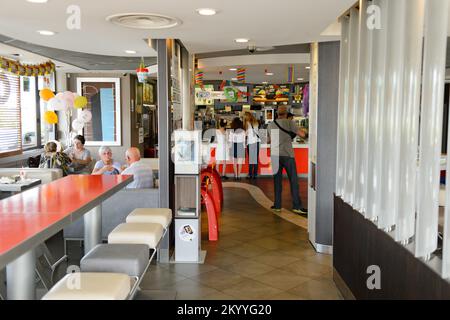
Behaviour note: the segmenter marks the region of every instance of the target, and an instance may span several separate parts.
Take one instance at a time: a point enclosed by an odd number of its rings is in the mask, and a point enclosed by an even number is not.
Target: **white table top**
[[[14,183],[8,184],[0,183],[0,191],[7,192],[20,192],[24,190],[35,186],[40,184],[42,180],[38,179],[28,179],[21,181],[16,182],[18,183]]]

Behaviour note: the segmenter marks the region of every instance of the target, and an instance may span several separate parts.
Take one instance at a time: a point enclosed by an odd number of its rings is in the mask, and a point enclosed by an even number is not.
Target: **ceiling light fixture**
[[[231,78],[232,81],[237,81],[239,79],[235,78]]]
[[[210,8],[200,8],[196,10],[198,14],[205,16],[211,16],[216,14],[218,12],[214,9]]]
[[[310,69],[311,67],[310,66],[306,66],[305,69]]]
[[[56,34],[55,32],[47,30],[38,30],[40,31],[36,31],[41,35],[48,36],[52,36]]]
[[[262,84],[268,84],[268,82],[267,81],[263,81]]]
[[[266,74],[265,72],[266,76],[272,76],[275,74],[271,72],[266,72]]]
[[[125,50],[125,53],[130,54],[136,54],[137,52],[133,50]]]
[[[27,0],[27,2],[34,3],[40,3],[38,4],[46,3],[49,1],[47,0]]]
[[[297,78],[298,81],[303,81],[305,79],[303,78]]]
[[[235,42],[240,43],[248,43],[249,41],[249,39],[243,38],[239,38],[235,39]]]
[[[237,71],[237,68],[231,68],[228,70],[233,71]]]

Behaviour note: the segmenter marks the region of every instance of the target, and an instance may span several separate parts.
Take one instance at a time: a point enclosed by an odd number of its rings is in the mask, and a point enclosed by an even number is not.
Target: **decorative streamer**
[[[245,83],[246,73],[246,69],[244,68],[238,68],[237,71],[237,78],[239,83]]]
[[[288,80],[286,80],[290,83],[294,83],[294,66],[289,66],[288,69]]]
[[[12,60],[2,57],[0,57],[0,69],[13,73],[20,76],[38,76],[47,75],[55,72],[55,64],[51,61],[44,63],[36,65],[31,65],[21,64],[20,62]]]
[[[198,69],[195,75],[195,84],[198,85],[203,88],[203,78],[204,74],[203,71],[199,70]]]

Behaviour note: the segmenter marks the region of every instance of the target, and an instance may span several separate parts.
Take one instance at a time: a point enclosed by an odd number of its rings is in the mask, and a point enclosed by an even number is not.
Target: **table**
[[[27,189],[29,189],[40,184],[42,180],[38,179],[27,179],[19,182],[10,184],[0,183],[0,191],[4,192],[8,192],[15,193],[21,192]]]
[[[101,242],[101,203],[133,181],[133,176],[118,175],[114,176],[106,175],[72,175],[23,192],[0,201],[0,269],[7,267],[7,291],[8,299],[17,300],[35,299],[35,248],[40,244],[79,218],[84,217],[85,229],[85,253]]]

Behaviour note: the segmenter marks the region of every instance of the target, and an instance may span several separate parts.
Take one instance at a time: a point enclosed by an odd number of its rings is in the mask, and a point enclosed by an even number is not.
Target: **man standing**
[[[291,192],[293,203],[293,212],[307,217],[307,209],[303,208],[301,202],[299,194],[299,185],[296,167],[294,152],[292,145],[292,140],[298,135],[302,137],[306,137],[306,133],[298,127],[294,121],[287,119],[288,113],[286,106],[280,106],[278,109],[278,118],[269,125],[268,129],[271,140],[271,156],[274,179],[275,201],[271,209],[277,212],[281,212],[282,203],[281,199],[282,195],[282,191],[283,169],[285,169],[290,183]]]
[[[142,163],[139,149],[133,147],[126,150],[126,159],[128,167],[122,171],[121,175],[133,175],[133,181],[126,187],[129,189],[153,188],[153,172],[151,167],[147,164]]]

